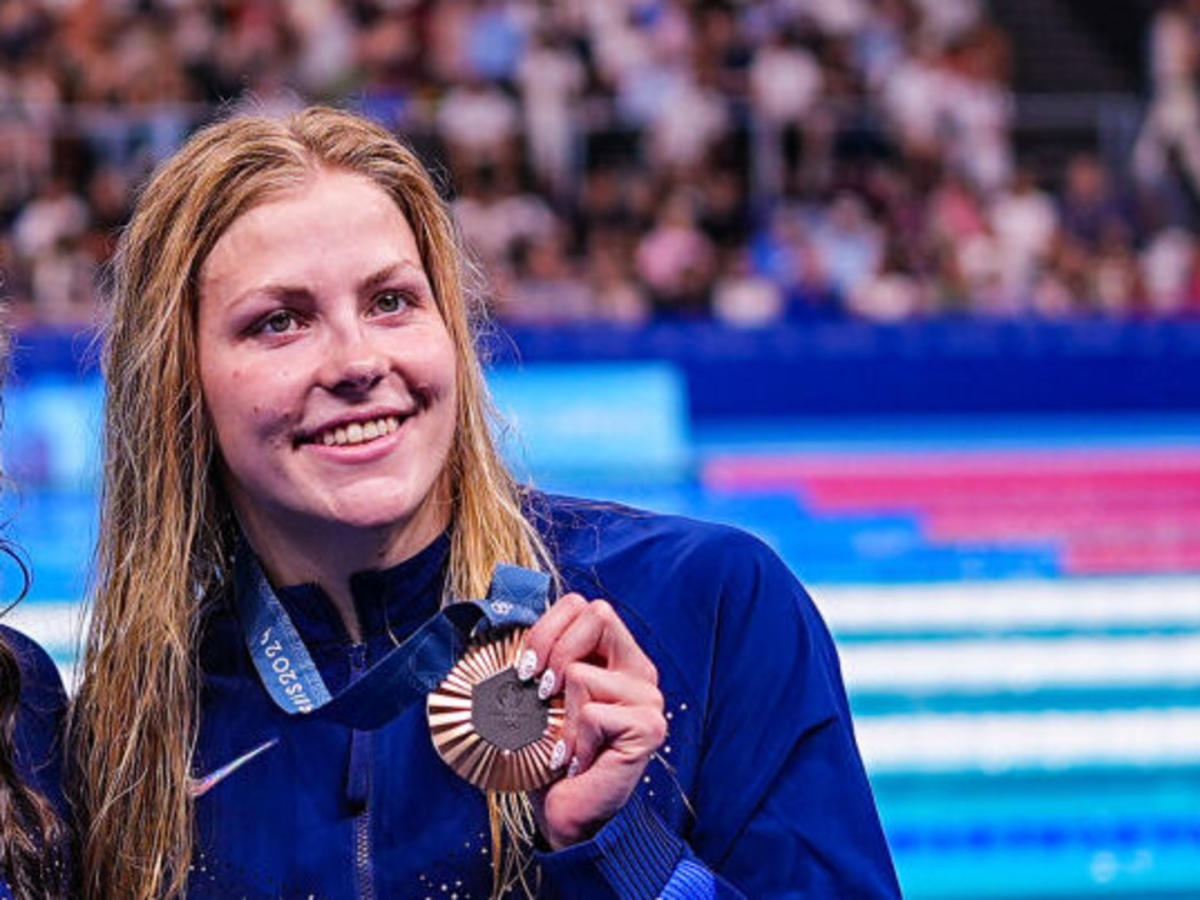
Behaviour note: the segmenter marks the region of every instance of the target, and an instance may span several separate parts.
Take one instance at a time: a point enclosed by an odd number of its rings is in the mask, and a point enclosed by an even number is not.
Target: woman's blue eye
[[[293,314],[287,311],[281,310],[272,314],[263,321],[261,326],[261,330],[274,334],[286,333],[295,322],[295,318]]]
[[[409,303],[407,296],[400,292],[396,291],[384,291],[378,295],[375,301],[375,306],[378,311],[384,313],[389,313],[398,312]]]

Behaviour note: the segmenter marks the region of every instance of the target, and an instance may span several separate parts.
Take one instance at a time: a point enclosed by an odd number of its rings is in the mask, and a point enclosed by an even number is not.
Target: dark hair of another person
[[[66,897],[67,893],[66,863],[67,831],[51,803],[23,778],[16,765],[17,748],[15,739],[21,692],[21,669],[16,653],[0,634],[0,874],[7,882],[14,896],[21,899]],[[30,571],[11,543],[0,534],[0,555],[17,566],[21,577],[21,590],[4,609],[9,609],[24,597],[30,585]],[[7,369],[7,335],[0,323],[0,382]]]

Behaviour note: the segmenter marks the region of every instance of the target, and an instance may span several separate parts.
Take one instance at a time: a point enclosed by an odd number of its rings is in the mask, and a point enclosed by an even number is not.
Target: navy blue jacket
[[[540,854],[541,896],[570,898],[745,897],[877,898],[899,896],[895,875],[857,749],[832,640],[807,595],[778,557],[761,542],[738,530],[604,504],[538,496],[532,508],[569,590],[610,600],[658,668],[671,731],[660,762],[652,761],[637,794],[593,839],[558,852]],[[278,711],[257,679],[231,604],[218,601],[205,618],[201,660],[203,678],[200,740],[195,757],[197,850],[188,893],[193,897],[487,898],[491,879],[488,822],[484,796],[449,770],[433,750],[423,708],[413,708],[378,731],[366,732]],[[409,634],[439,607],[449,543],[445,534],[415,557],[388,571],[358,573],[350,584],[366,641],[353,645],[328,599],[313,585],[277,591],[330,688],[336,691]]]
[[[67,706],[67,700],[57,668],[46,652],[26,635],[0,624],[0,636],[14,653],[18,663],[21,680],[19,704],[14,733],[15,765],[18,774],[32,787],[52,803],[65,823],[68,813],[62,790],[63,759],[61,737]],[[13,896],[4,880],[0,876],[0,900]]]

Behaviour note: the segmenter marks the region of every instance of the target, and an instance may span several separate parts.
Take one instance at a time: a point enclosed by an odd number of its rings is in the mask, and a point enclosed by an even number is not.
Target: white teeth
[[[336,445],[357,444],[378,438],[394,432],[400,428],[400,418],[396,416],[388,416],[366,422],[351,424],[322,432],[313,441],[328,446]]]

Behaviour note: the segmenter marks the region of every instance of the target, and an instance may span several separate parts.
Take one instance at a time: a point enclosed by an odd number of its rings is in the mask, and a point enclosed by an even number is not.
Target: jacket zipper
[[[356,863],[358,886],[358,896],[363,900],[374,900],[375,894],[370,856],[370,811],[368,807],[355,821]]]
[[[347,776],[347,794],[352,803],[358,804],[361,810],[355,819],[354,827],[356,895],[363,900],[372,900],[376,897],[372,870],[370,830],[371,826],[371,812],[369,800],[371,756],[370,747],[371,733],[355,729],[352,733]],[[354,679],[366,670],[366,643],[359,643],[351,646],[351,672]]]

